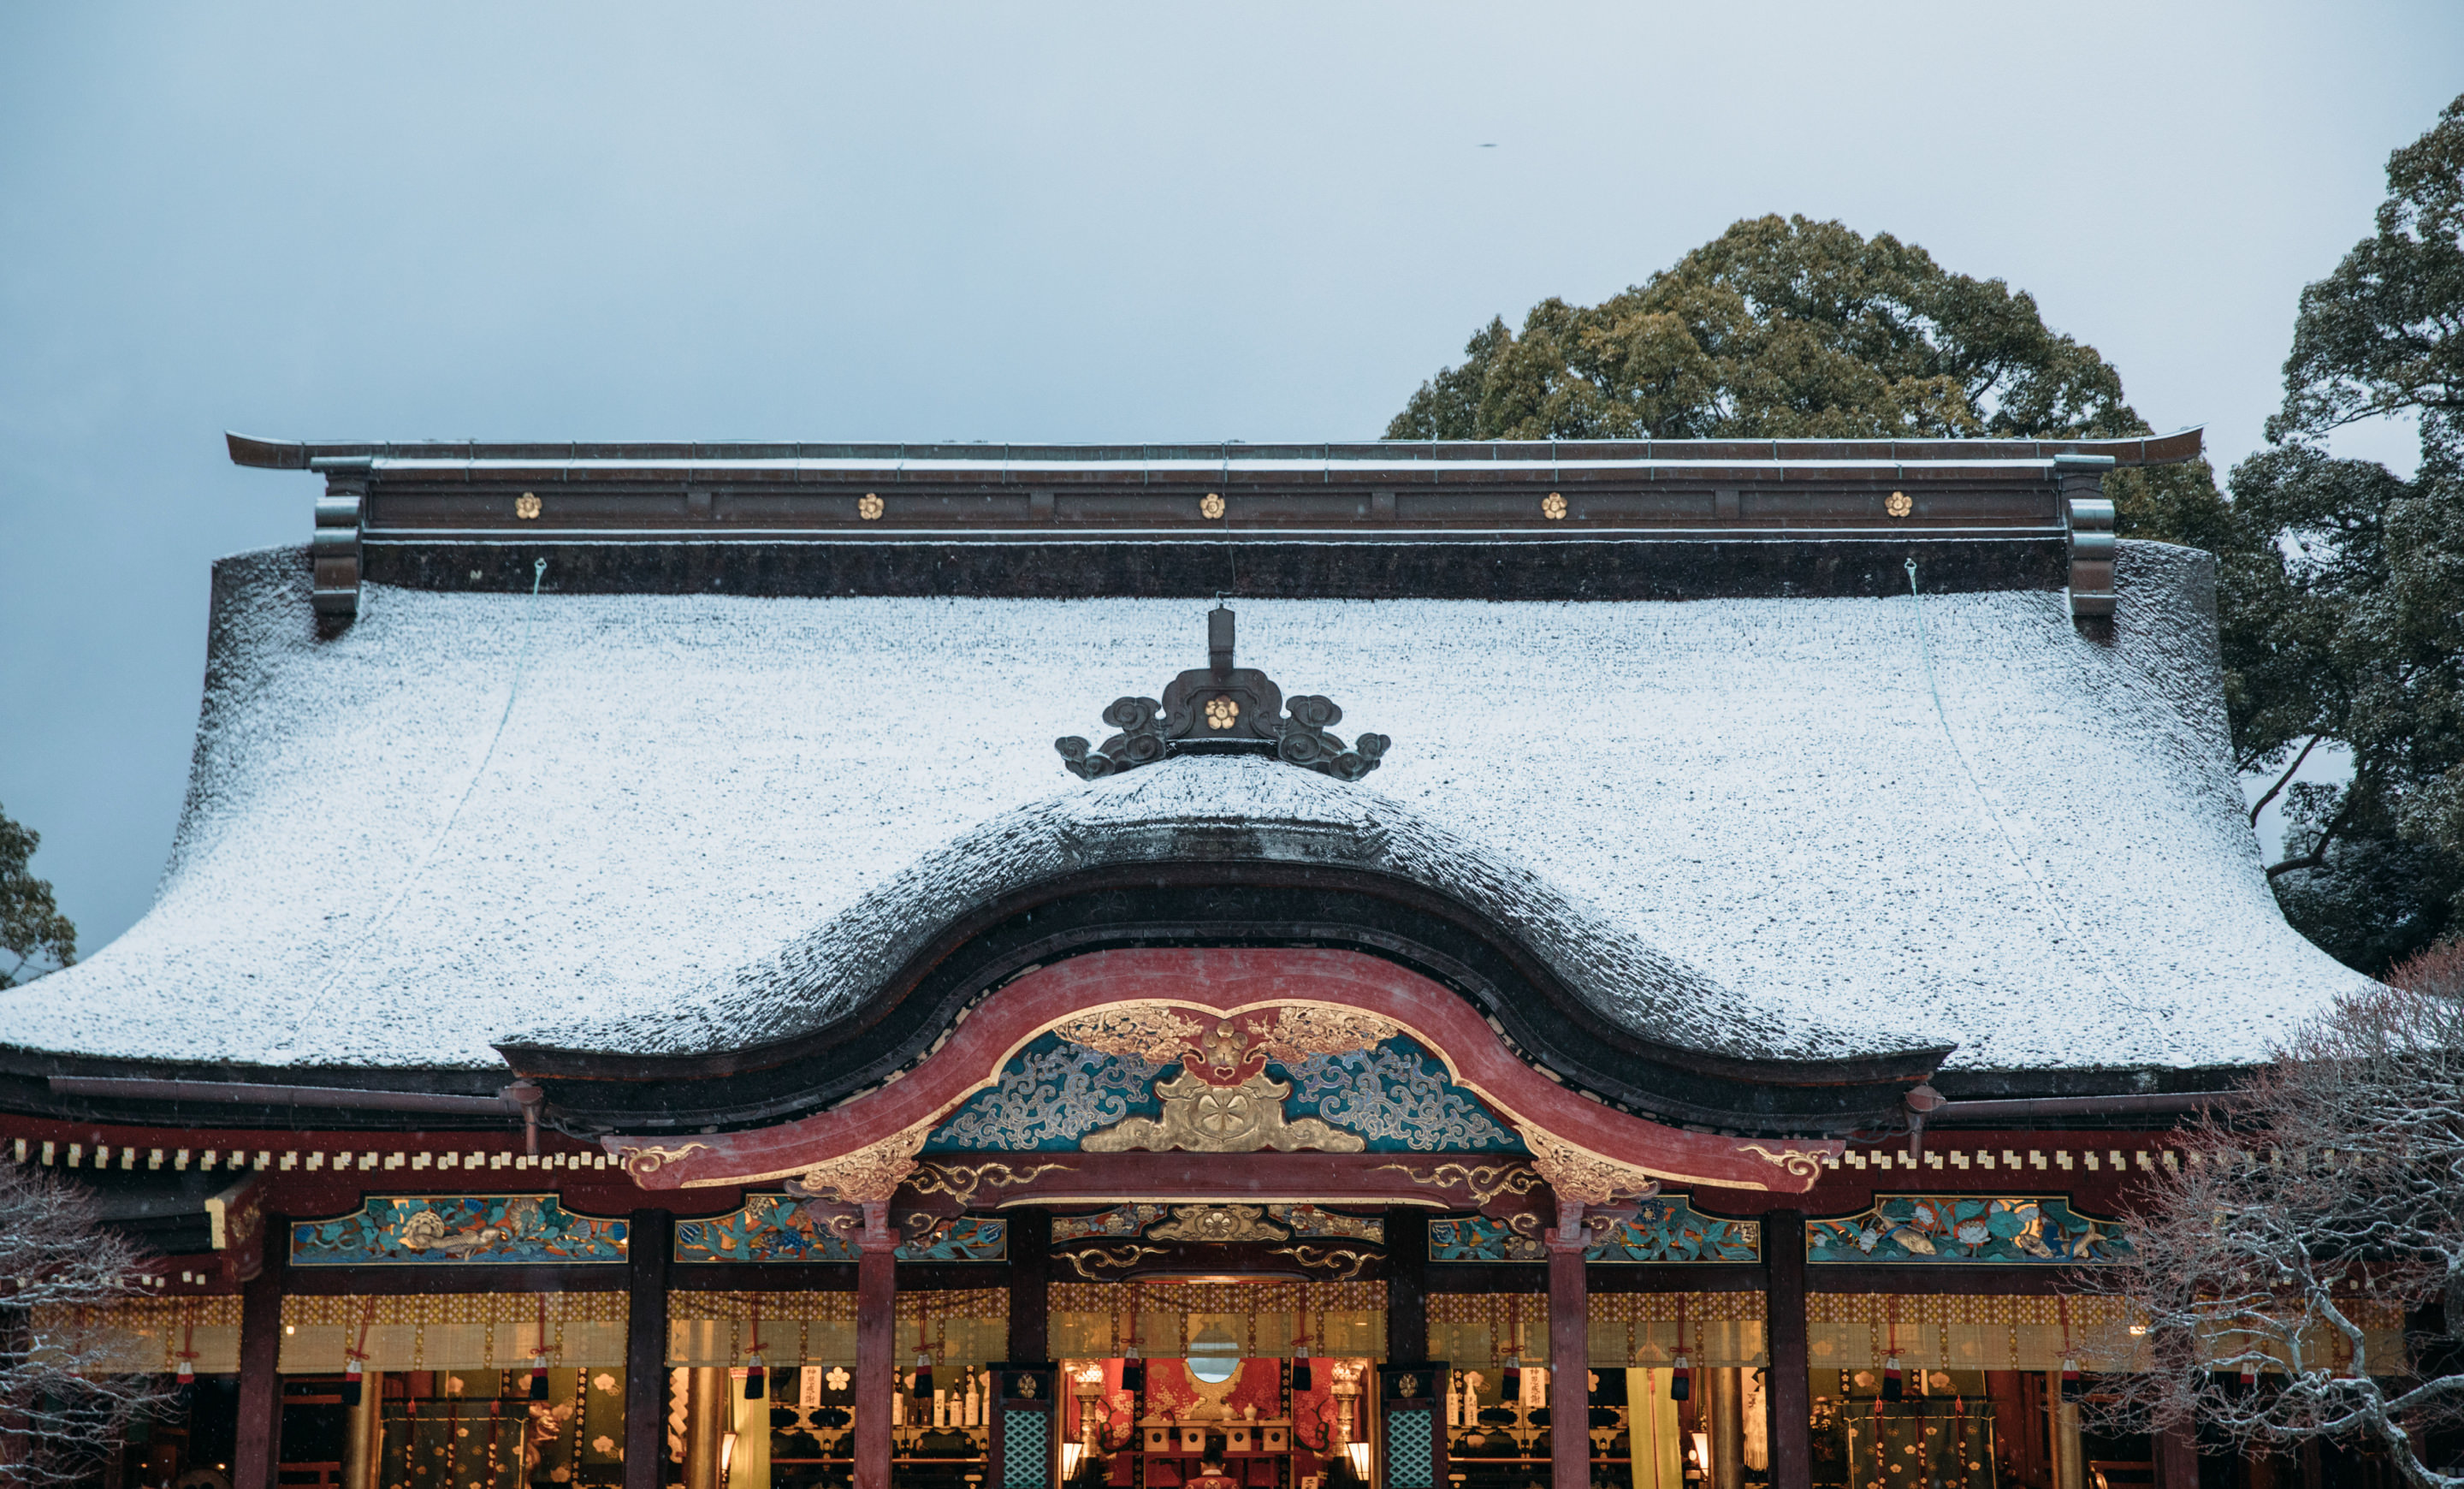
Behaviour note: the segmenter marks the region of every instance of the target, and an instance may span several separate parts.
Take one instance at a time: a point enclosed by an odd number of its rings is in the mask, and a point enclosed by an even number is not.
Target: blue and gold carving
[[[1265,1072],[1292,1088],[1283,1106],[1287,1123],[1313,1118],[1362,1138],[1367,1151],[1526,1153],[1522,1140],[1473,1093],[1452,1083],[1441,1061],[1412,1038],[1397,1034],[1367,1049],[1267,1062]],[[1169,1068],[1133,1054],[1103,1053],[1046,1032],[1011,1057],[993,1085],[971,1098],[928,1136],[923,1152],[1075,1151],[1089,1134],[1135,1117],[1161,1119],[1163,1104],[1154,1086]]]
[[[2128,1256],[2129,1248],[2119,1224],[2076,1214],[2066,1198],[2055,1196],[1878,1195],[1871,1209],[1846,1217],[1808,1221],[1808,1259],[1815,1263],[1926,1263],[2073,1264],[2119,1261]]]
[[[587,1216],[566,1211],[556,1194],[368,1196],[358,1212],[320,1221],[296,1222],[291,1228],[291,1263],[297,1266],[351,1266],[403,1264],[565,1264],[625,1261],[627,1256],[627,1220]]]
[[[1726,1219],[1692,1211],[1689,1200],[1682,1195],[1642,1201],[1634,1219],[1619,1222],[1603,1234],[1595,1233],[1595,1241],[1586,1251],[1586,1260],[1596,1263],[1644,1262],[1662,1263],[1758,1262],[1761,1258],[1760,1229],[1758,1221]]]
[[[1432,1262],[1485,1262],[1543,1260],[1547,1254],[1538,1233],[1541,1222],[1536,1214],[1516,1215],[1516,1226],[1485,1215],[1432,1220],[1428,1228],[1428,1255]]]
[[[1761,1258],[1759,1222],[1708,1216],[1693,1211],[1686,1196],[1675,1195],[1641,1202],[1634,1217],[1595,1234],[1584,1256],[1594,1264],[1643,1263],[1663,1264],[1758,1262]],[[1437,1262],[1538,1261],[1547,1257],[1540,1236],[1541,1217],[1528,1213],[1507,1220],[1482,1215],[1431,1221],[1428,1233],[1429,1260]]]
[[[1384,1244],[1383,1218],[1349,1215],[1306,1203],[1277,1203],[1262,1207],[1265,1220],[1283,1232],[1272,1238],[1339,1238]],[[1175,1208],[1152,1203],[1124,1205],[1088,1216],[1056,1216],[1052,1222],[1052,1240],[1055,1244],[1090,1238],[1133,1240],[1154,1234],[1154,1228],[1171,1221]],[[1163,1239],[1188,1239],[1192,1237],[1167,1233]],[[1185,1211],[1205,1207],[1178,1207]]]
[[[677,1263],[852,1262],[858,1259],[850,1215],[782,1194],[752,1194],[738,1211],[706,1219],[676,1221],[673,1257]],[[979,1261],[1006,1258],[1006,1221],[997,1218],[963,1216],[910,1234],[894,1248],[899,1260]]]

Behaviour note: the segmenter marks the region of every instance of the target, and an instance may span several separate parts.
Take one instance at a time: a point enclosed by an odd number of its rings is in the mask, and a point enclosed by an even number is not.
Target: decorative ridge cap
[[[1328,730],[1342,720],[1342,709],[1330,699],[1312,695],[1293,696],[1287,705],[1280,689],[1263,671],[1234,665],[1235,612],[1220,603],[1208,615],[1209,659],[1207,667],[1184,671],[1164,688],[1161,701],[1137,696],[1116,699],[1100,717],[1119,731],[1091,750],[1085,737],[1063,737],[1054,743],[1069,771],[1090,781],[1176,756],[1249,754],[1264,755],[1346,781],[1357,781],[1376,768],[1392,741],[1380,734],[1363,732],[1352,746]]]

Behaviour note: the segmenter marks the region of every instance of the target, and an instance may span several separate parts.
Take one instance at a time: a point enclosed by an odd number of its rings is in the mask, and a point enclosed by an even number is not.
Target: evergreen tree
[[[0,810],[0,952],[14,958],[14,964],[0,971],[0,989],[11,987],[30,963],[47,961],[63,967],[74,962],[76,930],[72,922],[58,912],[51,883],[33,877],[28,864],[40,840],[38,834],[15,822]]]

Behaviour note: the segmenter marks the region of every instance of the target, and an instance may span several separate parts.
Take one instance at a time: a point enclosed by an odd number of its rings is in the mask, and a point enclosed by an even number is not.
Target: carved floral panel
[[[325,1220],[292,1224],[291,1262],[298,1266],[485,1263],[570,1263],[617,1262],[626,1260],[628,1222],[621,1218],[598,1218],[566,1211],[555,1194],[368,1196],[359,1211]]]
[[[1811,1263],[1938,1263],[2071,1264],[2117,1261],[2129,1255],[2120,1225],[2077,1214],[2065,1197],[2053,1196],[1916,1195],[1879,1195],[1869,1210],[1844,1217],[1808,1221],[1808,1256]]]

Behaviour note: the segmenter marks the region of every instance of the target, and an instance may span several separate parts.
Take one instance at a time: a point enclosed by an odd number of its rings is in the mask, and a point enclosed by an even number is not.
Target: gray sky
[[[2419,135],[2464,83],[2464,11],[2451,5],[2211,5],[1924,6],[933,6],[211,5],[18,4],[0,9],[0,805],[45,835],[37,858],[92,953],[143,912],[175,822],[197,704],[209,560],[308,535],[313,478],[230,468],[219,433],[304,437],[1263,440],[1369,437],[1479,324],[1552,294],[1588,303],[1648,276],[1743,215],[1797,211],[1920,242],[1948,267],[2032,290],[2050,323],[2103,351],[2158,429],[2204,422],[2221,465],[2249,451],[2275,402],[2297,294],[2369,229],[2387,150]]]

